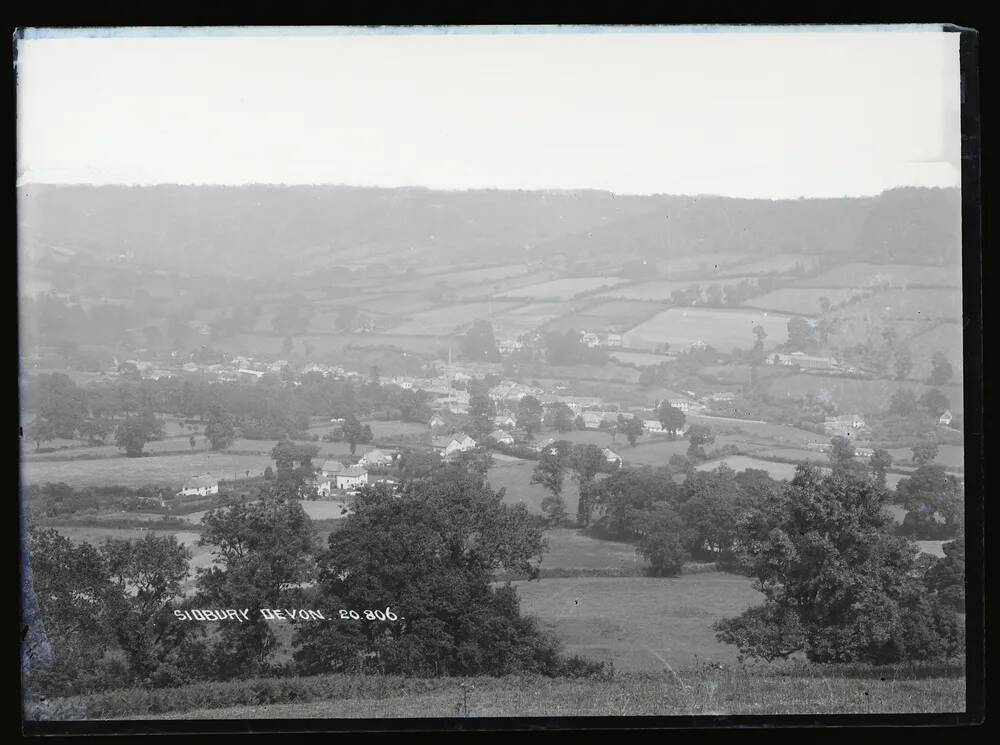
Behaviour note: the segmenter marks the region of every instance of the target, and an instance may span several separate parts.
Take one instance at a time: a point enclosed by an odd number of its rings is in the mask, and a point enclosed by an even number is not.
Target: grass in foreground
[[[585,716],[651,715],[659,716],[698,715],[953,713],[965,710],[965,678],[960,668],[934,668],[849,666],[843,667],[790,664],[777,666],[711,666],[659,674],[625,673],[608,680],[551,679],[537,676],[420,679],[389,676],[337,675],[221,683],[201,683],[173,689],[119,691],[52,701],[27,706],[28,719],[162,719],[473,717]]]

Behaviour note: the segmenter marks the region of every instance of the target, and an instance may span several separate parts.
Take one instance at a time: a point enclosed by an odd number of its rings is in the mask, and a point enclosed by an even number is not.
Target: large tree
[[[741,655],[769,660],[787,657],[801,651],[813,662],[889,662],[908,659],[946,658],[959,653],[963,647],[962,630],[955,614],[926,598],[915,545],[893,534],[883,499],[885,492],[868,479],[858,479],[849,474],[823,477],[815,467],[801,464],[788,487],[774,494],[741,523],[737,540],[741,559],[766,601],[733,618],[715,624],[719,640],[739,646]]]
[[[902,527],[903,531],[922,539],[954,538],[960,531],[964,513],[964,492],[961,482],[939,465],[922,465],[908,478],[900,480],[896,487],[897,499],[908,511]]]
[[[488,321],[477,318],[461,340],[460,351],[469,360],[495,362],[501,358],[497,348],[492,324]]]
[[[573,413],[569,406],[563,402],[556,402],[546,407],[544,419],[545,424],[560,433],[564,433],[570,431],[574,428],[573,417]]]
[[[145,445],[149,442],[162,438],[163,434],[162,424],[151,411],[139,415],[126,418],[116,427],[115,438],[116,446],[124,450],[128,457],[137,457],[142,456]]]
[[[696,424],[690,426],[686,435],[689,442],[689,446],[687,452],[688,457],[694,460],[703,460],[707,457],[703,446],[713,443],[715,439],[709,427],[705,425]]]
[[[525,431],[526,436],[530,439],[534,433],[540,429],[543,415],[543,408],[540,402],[534,396],[526,395],[520,399],[518,403],[516,420],[517,426]]]
[[[686,418],[684,413],[678,408],[674,406],[668,401],[663,401],[659,406],[657,410],[657,417],[660,422],[663,429],[669,433],[671,440],[675,438],[679,430],[683,429]]]
[[[497,570],[537,577],[537,564],[544,549],[541,529],[523,507],[503,505],[503,493],[494,491],[473,473],[458,479],[452,473],[409,483],[399,496],[379,487],[362,488],[352,512],[329,537],[329,549],[320,557],[320,591],[324,607],[379,611],[380,616],[328,624],[318,631],[307,629],[297,635],[296,659],[302,670],[312,672],[352,669],[358,659],[368,659],[372,668],[391,674],[434,675],[500,675],[520,673],[559,674],[567,669],[554,641],[543,635],[531,620],[521,617],[516,590],[510,585],[495,585]]]
[[[643,421],[637,416],[626,417],[620,413],[617,420],[619,431],[623,433],[631,446],[634,447],[638,439],[643,434]]]
[[[200,608],[282,608],[295,599],[298,585],[314,578],[314,554],[315,534],[311,522],[298,501],[286,499],[272,492],[265,492],[261,501],[227,505],[209,512],[202,518],[203,530],[199,545],[210,546],[214,562],[208,569],[199,569],[197,583]],[[276,649],[274,633],[259,613],[254,612],[245,623],[222,623],[212,653],[216,674],[224,677],[264,674]]]
[[[235,438],[236,434],[231,417],[219,410],[215,410],[210,414],[206,425],[204,434],[210,443],[211,449],[216,451],[226,449],[231,445]]]

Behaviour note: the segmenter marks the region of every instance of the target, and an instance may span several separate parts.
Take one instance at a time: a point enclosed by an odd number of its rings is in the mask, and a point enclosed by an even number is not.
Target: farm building
[[[321,474],[324,479],[330,479],[334,478],[345,470],[344,464],[337,460],[326,460],[321,467]]]
[[[358,465],[368,468],[375,467],[387,467],[392,465],[396,457],[396,452],[378,449],[374,449],[362,456],[359,460]]]
[[[870,428],[867,424],[859,415],[852,414],[833,417],[828,417],[824,422],[824,429],[827,434],[833,436],[841,436],[858,437],[864,435],[870,434]]]
[[[489,437],[496,442],[508,445],[513,445],[515,442],[513,436],[504,430],[499,428],[490,433]]]
[[[646,432],[655,433],[664,432],[663,427],[661,422],[656,419],[643,419],[643,428]]]
[[[838,365],[832,358],[827,357],[807,355],[801,352],[793,352],[789,354],[776,353],[766,359],[766,363],[771,365],[796,366],[805,369],[811,369],[832,370],[837,369]]]
[[[369,483],[367,470],[357,465],[345,468],[337,474],[319,479],[316,483],[316,489],[317,495],[327,497],[331,495],[335,490],[342,490],[354,489]]]
[[[209,474],[205,474],[193,478],[186,482],[178,495],[187,496],[195,495],[204,496],[211,494],[217,494],[219,490],[219,479]]]
[[[434,413],[428,422],[431,429],[432,433],[447,434],[460,430],[467,422],[467,417],[448,410],[441,410]]]
[[[437,437],[433,438],[432,443],[437,449],[441,451],[443,457],[448,458],[456,453],[471,450],[476,448],[477,444],[473,438],[462,432],[456,434],[444,437]]]

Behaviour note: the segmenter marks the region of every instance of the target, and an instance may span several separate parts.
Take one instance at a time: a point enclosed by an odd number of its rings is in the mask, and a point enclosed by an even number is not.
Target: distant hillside
[[[960,260],[960,196],[957,189],[900,188],[873,198],[771,201],[715,197],[619,196],[597,191],[543,192],[486,190],[449,193],[419,188],[391,189],[326,186],[74,186],[30,185],[19,189],[19,222],[22,261],[39,262],[105,263],[123,256],[133,268],[263,278],[283,273],[329,269],[361,262],[384,262],[395,269],[502,263],[510,257],[542,259],[558,256],[573,259],[612,255],[622,261],[732,251],[766,254],[785,252],[854,254],[867,260],[933,264],[956,263]]]

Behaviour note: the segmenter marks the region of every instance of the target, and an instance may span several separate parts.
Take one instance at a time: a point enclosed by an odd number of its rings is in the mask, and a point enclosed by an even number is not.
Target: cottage
[[[337,460],[326,460],[321,467],[321,474],[324,479],[334,479],[336,476],[345,471],[345,467],[344,464]]]
[[[658,419],[643,419],[643,428],[646,432],[653,433],[659,433],[664,431],[662,424]]]
[[[950,427],[954,417],[950,410],[946,410],[939,418],[939,424],[943,426]]]
[[[476,448],[477,444],[475,440],[466,434],[460,432],[453,435],[445,437],[435,437],[432,441],[435,447],[441,451],[443,457],[447,458],[459,452],[465,452]]]
[[[368,483],[368,474],[366,469],[360,466],[352,466],[345,469],[335,477],[335,484],[336,488],[341,490],[357,488]]]
[[[602,454],[607,462],[613,464],[620,466],[623,464],[623,459],[617,454],[608,448],[604,448],[602,451]]]
[[[178,494],[184,496],[190,496],[194,495],[205,496],[212,494],[217,494],[219,490],[219,479],[209,474],[205,474],[200,476],[190,479],[183,487]]]
[[[466,424],[466,417],[461,414],[446,409],[434,412],[428,422],[431,432],[437,434],[449,434],[458,430]]]
[[[516,428],[516,421],[512,416],[506,415],[494,417],[493,423],[500,429],[505,429],[507,430]]]
[[[514,445],[515,441],[513,436],[506,431],[499,428],[490,433],[489,437],[496,442],[507,445]]]
[[[387,467],[392,465],[396,457],[396,453],[379,449],[374,449],[363,455],[359,460],[359,465],[369,468],[376,467]]]

